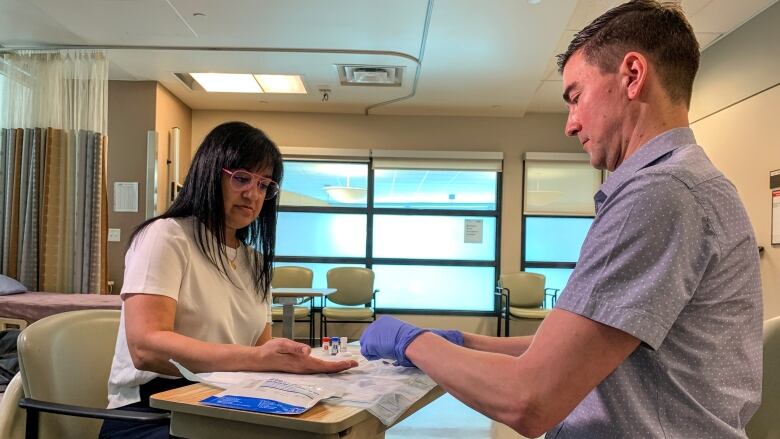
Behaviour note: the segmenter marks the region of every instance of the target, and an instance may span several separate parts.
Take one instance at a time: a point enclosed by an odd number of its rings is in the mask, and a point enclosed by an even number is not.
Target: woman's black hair
[[[228,122],[215,127],[204,139],[193,158],[190,168],[182,188],[172,204],[163,214],[150,219],[138,226],[130,237],[130,243],[147,226],[158,219],[194,217],[199,221],[195,228],[195,239],[200,249],[217,269],[228,278],[225,247],[225,215],[221,180],[224,168],[229,170],[244,169],[253,172],[268,169],[272,170],[271,178],[280,184],[283,176],[283,162],[281,154],[277,147],[262,131],[243,122]],[[266,300],[270,285],[274,253],[279,196],[264,201],[260,215],[247,227],[237,230],[236,237],[239,241],[258,250],[248,252],[255,285]],[[201,224],[206,226],[213,236],[209,237]]]

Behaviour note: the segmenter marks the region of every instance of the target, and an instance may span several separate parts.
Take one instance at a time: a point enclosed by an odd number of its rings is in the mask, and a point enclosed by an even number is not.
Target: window
[[[494,311],[494,289],[498,264],[497,219],[501,160],[493,154],[483,161],[484,153],[473,160],[466,156],[455,162],[436,157],[400,160],[396,157],[367,159],[350,158],[339,161],[322,157],[311,159],[293,157],[286,153],[277,238],[277,265],[299,265],[311,268],[315,272],[314,286],[326,286],[326,271],[336,266],[368,266],[376,272],[375,287],[382,292],[376,296],[379,311],[425,311],[480,313]]]
[[[466,170],[376,168],[384,164],[374,162],[374,188],[372,250],[377,283],[382,292],[377,298],[377,307],[385,309],[491,312],[494,308],[493,291],[496,279],[498,246],[496,238],[498,183],[500,174],[496,171]],[[431,163],[407,163],[403,166],[432,166]],[[389,163],[384,166],[399,166],[399,163]]]
[[[374,173],[375,185],[374,207],[379,208],[469,210],[491,211],[496,209],[496,194],[497,172],[436,170],[376,169]]]
[[[367,199],[367,189],[368,167],[367,163],[308,162],[304,161],[284,161],[284,173],[283,190],[281,196],[281,202],[282,206],[339,207],[366,207]]]
[[[582,244],[593,220],[594,212],[593,196],[602,182],[602,172],[591,167],[585,154],[561,154],[527,153],[525,160],[525,176],[523,214],[523,242],[521,268],[525,271],[540,273],[546,276],[546,287],[558,289],[562,292],[577,262]],[[547,301],[546,306],[552,306],[552,302]]]
[[[323,213],[315,212],[279,212],[277,231],[277,241],[276,254],[280,256],[341,257],[365,258],[366,253],[366,214]]]

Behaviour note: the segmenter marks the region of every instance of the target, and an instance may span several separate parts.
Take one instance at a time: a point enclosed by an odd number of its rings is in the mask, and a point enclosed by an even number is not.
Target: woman
[[[358,365],[355,361],[324,361],[309,356],[309,347],[289,339],[271,339],[270,286],[274,250],[279,186],[283,172],[281,155],[274,143],[259,130],[244,123],[230,122],[214,128],[206,137],[195,155],[181,192],[166,212],[141,224],[131,237],[125,260],[125,273],[122,291],[123,308],[109,383],[109,407],[149,412],[149,395],[187,384],[168,360],[173,359],[195,372],[220,371],[278,371],[298,373],[338,372]],[[104,421],[101,438],[168,437],[168,425],[147,425],[116,421]]]

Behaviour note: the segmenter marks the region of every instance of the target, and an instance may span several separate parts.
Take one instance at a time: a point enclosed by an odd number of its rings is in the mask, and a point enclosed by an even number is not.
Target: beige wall
[[[769,189],[769,172],[780,168],[780,141],[774,131],[778,123],[777,102],[780,98],[780,35],[780,4],[779,2],[706,51],[702,58],[702,68],[694,92],[705,97],[693,100],[692,114],[709,115],[692,125],[698,140],[716,165],[736,186],[749,214],[759,244],[765,248],[761,261],[762,282],[764,290],[765,318],[780,315],[780,246],[772,246],[770,233],[771,209],[771,195]]]
[[[710,47],[702,55],[699,71],[695,83],[690,115],[690,120],[695,121],[777,84],[780,76],[780,25],[780,2],[768,8],[745,24]]]
[[[121,240],[117,242],[108,242],[108,279],[115,282],[114,293],[121,288],[124,266],[124,254],[127,247],[127,240],[135,227],[145,219],[144,205],[146,157],[147,131],[155,128],[155,116],[156,82],[109,81],[108,110],[108,135],[109,141],[107,170],[108,188],[108,227],[121,229]],[[114,190],[114,182],[139,182],[139,212],[114,212],[113,206]]]
[[[183,183],[184,178],[189,167],[191,154],[190,149],[191,142],[192,110],[171,93],[164,87],[158,83],[156,89],[155,128],[158,134],[158,163],[165,164],[169,154],[171,128],[180,127],[180,152],[179,173],[180,179],[179,183]],[[165,182],[159,186],[163,191],[160,196],[166,203],[158,203],[157,213],[161,214],[170,203],[170,187],[168,183],[169,166],[160,166],[158,171],[158,182]]]
[[[108,227],[120,229],[121,241],[108,243],[108,278],[115,283],[114,292],[121,290],[124,268],[124,256],[131,232],[145,219],[146,166],[147,131],[152,130],[158,131],[158,175],[159,187],[165,191],[167,178],[166,163],[170,128],[177,126],[181,129],[181,175],[185,175],[189,165],[191,137],[191,110],[158,83],[150,81],[109,81],[108,135],[109,141],[108,164],[108,200],[109,204]],[[139,212],[113,212],[114,182],[138,182],[139,194]],[[164,198],[168,193],[163,191],[159,198]]]

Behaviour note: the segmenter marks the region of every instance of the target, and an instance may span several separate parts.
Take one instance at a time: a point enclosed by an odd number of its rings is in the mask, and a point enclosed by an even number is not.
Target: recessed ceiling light
[[[256,74],[254,76],[264,92],[269,93],[287,93],[306,94],[307,92],[300,75],[278,75]]]
[[[251,74],[206,73],[191,73],[190,75],[208,92],[254,93],[262,93],[263,91],[258,83]]]

